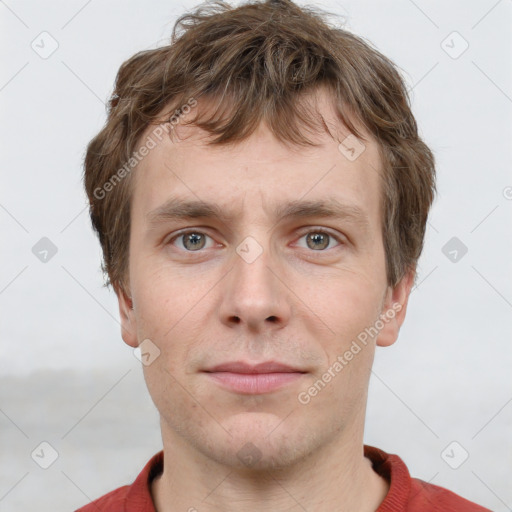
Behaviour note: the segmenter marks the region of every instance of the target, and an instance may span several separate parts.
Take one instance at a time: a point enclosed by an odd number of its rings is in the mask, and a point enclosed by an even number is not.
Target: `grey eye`
[[[326,233],[318,232],[311,232],[306,235],[306,242],[309,248],[314,250],[319,249],[325,249],[329,244],[330,235]]]
[[[188,250],[194,251],[202,249],[205,245],[205,235],[201,233],[192,232],[181,235],[180,237],[183,241],[183,246]]]

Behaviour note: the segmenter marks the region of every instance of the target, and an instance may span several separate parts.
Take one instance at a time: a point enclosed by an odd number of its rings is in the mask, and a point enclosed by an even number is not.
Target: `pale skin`
[[[327,95],[318,93],[318,107],[337,140],[324,133],[308,136],[323,145],[314,148],[288,147],[277,141],[263,123],[249,138],[235,146],[205,146],[205,134],[194,127],[178,127],[179,138],[164,138],[143,160],[134,173],[128,270],[126,292],[117,289],[124,341],[133,348],[147,338],[158,347],[161,355],[143,370],[150,394],[160,414],[164,453],[164,471],[152,484],[153,499],[158,512],[211,511],[375,511],[388,493],[389,484],[375,472],[363,452],[363,434],[369,377],[376,347],[394,344],[404,317],[415,274],[409,270],[394,288],[387,284],[380,209],[381,185],[379,175],[381,163],[376,142],[370,138],[363,153],[351,162],[337,147],[347,134],[330,109]],[[304,370],[300,378],[268,394],[241,394],[221,387],[202,371],[211,365],[238,360],[253,362],[275,360]],[[400,308],[373,339],[306,405],[298,402],[298,394],[309,389],[365,329],[398,304]],[[161,218],[151,223],[149,214],[172,198],[208,202],[219,206],[225,218]],[[328,217],[321,215],[281,218],[274,211],[292,201],[330,201],[352,206],[361,216]],[[263,251],[249,264],[236,249],[249,236]],[[242,448],[255,451],[251,467],[239,455]],[[196,246],[182,236],[185,228],[196,234]],[[323,238],[311,241],[320,230],[328,233]]]

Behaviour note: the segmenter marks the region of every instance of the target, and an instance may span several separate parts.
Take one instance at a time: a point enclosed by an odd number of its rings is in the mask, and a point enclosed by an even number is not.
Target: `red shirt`
[[[377,448],[364,445],[364,455],[371,460],[375,471],[389,482],[390,486],[388,493],[376,512],[490,512],[490,510],[469,501],[444,488],[411,477],[405,463],[396,455],[387,453]],[[150,484],[153,478],[163,471],[163,452],[158,452],[146,465],[132,485],[120,487],[74,512],[155,512],[150,489]]]

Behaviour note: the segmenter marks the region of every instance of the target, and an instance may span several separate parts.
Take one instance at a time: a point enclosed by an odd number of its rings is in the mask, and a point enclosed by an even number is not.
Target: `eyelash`
[[[333,233],[322,228],[308,228],[308,230],[300,234],[299,239],[311,233],[318,234],[324,234],[337,241],[340,245],[344,245],[344,241],[338,236],[333,234]],[[204,235],[210,238],[213,238],[203,231],[196,229],[188,229],[188,230],[180,232],[167,241],[164,245],[172,245],[174,241],[189,234],[199,234]],[[205,249],[200,249],[196,251],[191,251],[184,249],[182,251],[192,254],[196,253],[201,254]],[[326,252],[334,249],[339,246],[337,246],[330,249],[326,249],[315,251],[311,249],[310,252],[314,253],[315,252],[321,253]]]

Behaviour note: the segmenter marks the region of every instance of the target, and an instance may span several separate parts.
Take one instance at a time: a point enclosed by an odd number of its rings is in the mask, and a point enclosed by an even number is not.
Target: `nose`
[[[245,327],[248,331],[259,332],[267,330],[277,330],[288,324],[291,312],[290,296],[289,291],[283,283],[284,279],[283,272],[271,254],[253,239],[249,238],[247,244],[241,243],[233,257],[233,268],[222,282],[222,299],[219,311],[222,323],[232,328],[236,326],[240,329]]]

